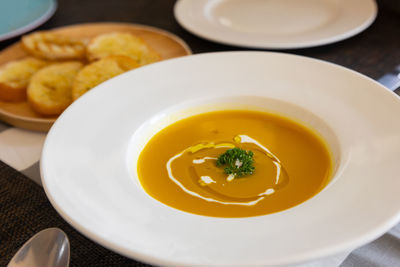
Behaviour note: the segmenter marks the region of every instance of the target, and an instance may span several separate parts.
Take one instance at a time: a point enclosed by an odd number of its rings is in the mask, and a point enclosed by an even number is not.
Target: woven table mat
[[[18,249],[32,236],[43,229],[51,227],[57,227],[63,230],[68,236],[70,243],[71,257],[70,266],[138,266],[143,267],[148,265],[134,261],[114,253],[96,244],[85,237],[72,228],[67,222],[62,219],[51,205],[47,198],[43,189],[25,176],[0,161],[0,266],[6,266]]]

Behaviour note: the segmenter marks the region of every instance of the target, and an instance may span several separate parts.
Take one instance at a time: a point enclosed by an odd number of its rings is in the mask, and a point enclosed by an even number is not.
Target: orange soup
[[[205,113],[181,120],[163,129],[150,139],[140,154],[138,161],[138,174],[141,185],[150,196],[167,205],[180,210],[196,214],[219,217],[245,217],[269,214],[287,209],[303,202],[318,193],[329,181],[332,171],[332,161],[327,146],[313,131],[291,120],[272,114],[246,110],[231,110]]]

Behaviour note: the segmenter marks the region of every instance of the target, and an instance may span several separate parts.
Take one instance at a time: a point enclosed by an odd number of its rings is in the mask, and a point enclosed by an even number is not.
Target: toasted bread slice
[[[77,75],[74,81],[72,89],[72,94],[73,100],[75,100],[92,88],[105,81],[113,77],[140,66],[136,62],[136,61],[129,57],[125,56],[109,56],[94,62],[84,67]]]
[[[161,56],[147,45],[143,39],[130,33],[116,32],[99,35],[90,41],[87,47],[87,58],[91,61],[103,58],[107,56],[114,55],[121,55],[128,56],[134,59],[139,65],[144,65],[161,60]]]
[[[139,63],[141,66],[153,63],[161,60],[161,56],[156,52],[155,51],[150,49],[145,53],[143,53],[139,61]]]
[[[72,101],[72,84],[78,72],[83,66],[83,64],[79,62],[73,61],[74,62],[57,63],[44,68],[40,70],[32,77],[27,89],[27,95],[28,101],[34,111],[40,114],[48,116],[60,115],[68,106]]]
[[[3,101],[13,101],[11,102],[24,101],[26,98],[26,89],[31,78],[34,73],[48,64],[48,62],[38,59],[32,57],[28,57],[20,60],[11,61],[7,63],[0,68],[0,100]]]
[[[37,32],[24,36],[21,39],[23,48],[29,53],[37,57],[50,60],[77,60],[84,59],[86,54],[86,47],[84,41],[77,39],[53,33],[49,32]]]

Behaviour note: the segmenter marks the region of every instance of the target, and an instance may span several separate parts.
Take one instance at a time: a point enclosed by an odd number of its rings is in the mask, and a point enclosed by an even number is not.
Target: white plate
[[[110,80],[93,89],[69,107],[56,122],[47,136],[41,160],[42,182],[49,200],[63,218],[82,233],[105,247],[129,257],[157,265],[202,266],[253,266],[294,263],[326,256],[357,247],[375,239],[397,223],[400,217],[400,186],[398,157],[400,153],[400,125],[397,118],[400,113],[400,99],[373,80],[340,66],[304,57],[277,53],[257,52],[231,52],[195,55],[165,61],[134,70]],[[321,192],[309,200],[291,209],[270,215],[245,218],[216,218],[185,213],[162,204],[146,194],[137,180],[135,160],[152,133],[175,120],[191,114],[232,104],[273,111],[295,118],[319,131],[331,145],[335,158],[335,179]]]
[[[224,44],[256,48],[279,49],[289,49],[310,47],[333,43],[354,36],[368,27],[374,20],[377,14],[377,8],[375,0],[262,0],[178,0],[174,9],[175,17],[180,24],[187,30],[203,38]]]
[[[33,29],[39,26],[48,20],[55,12],[57,5],[56,0],[8,0],[0,1],[0,41],[5,40],[20,35]]]

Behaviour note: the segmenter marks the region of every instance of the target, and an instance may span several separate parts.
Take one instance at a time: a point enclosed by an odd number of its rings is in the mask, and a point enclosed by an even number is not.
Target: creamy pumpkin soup
[[[323,141],[311,130],[291,120],[276,115],[246,110],[231,110],[205,113],[181,120],[165,128],[152,137],[140,154],[138,161],[138,174],[140,182],[146,192],[154,198],[165,204],[183,211],[203,215],[219,217],[242,217],[263,215],[287,209],[303,202],[318,193],[329,181],[332,171],[332,163],[329,151]]]

